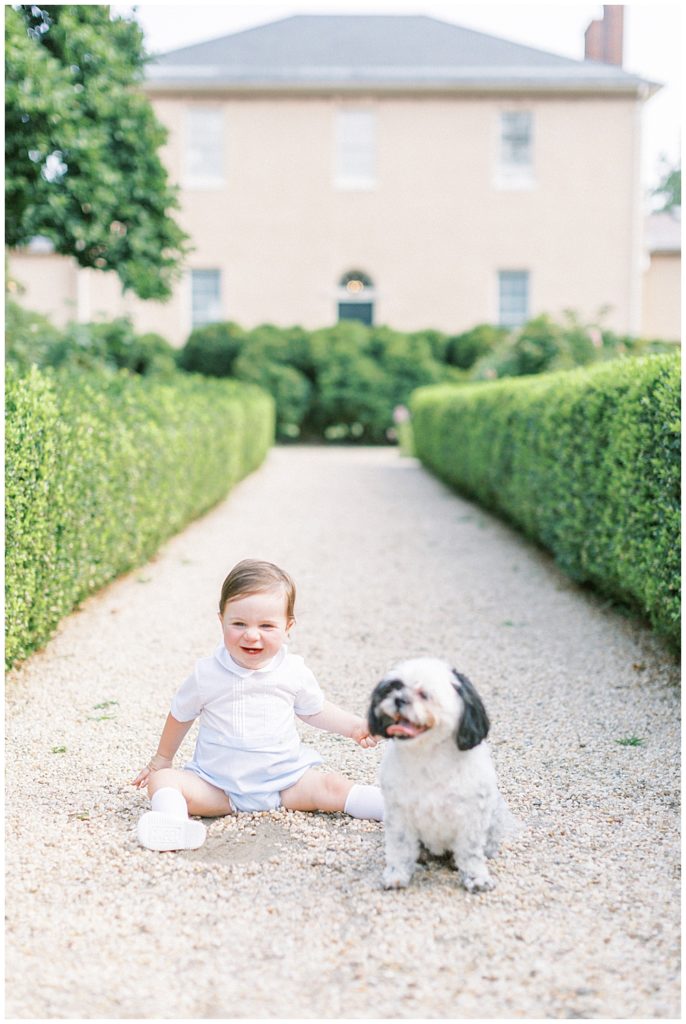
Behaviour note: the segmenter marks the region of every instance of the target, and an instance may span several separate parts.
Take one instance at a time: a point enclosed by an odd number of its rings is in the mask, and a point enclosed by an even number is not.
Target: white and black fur
[[[382,880],[385,888],[405,888],[413,876],[422,845],[434,856],[452,854],[462,885],[470,892],[489,890],[494,886],[485,860],[496,855],[502,838],[517,827],[499,791],[489,748],[485,741],[490,725],[485,708],[471,681],[440,659],[430,657],[411,659],[399,664],[379,682],[372,695],[368,718],[371,733],[388,739],[381,764],[380,777],[385,806],[384,817],[386,865]]]

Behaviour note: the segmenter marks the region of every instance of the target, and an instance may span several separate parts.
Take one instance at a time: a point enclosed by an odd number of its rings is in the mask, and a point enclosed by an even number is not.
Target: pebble
[[[146,588],[137,584],[140,569],[111,584],[63,622],[54,641],[7,677],[6,1010],[8,1018],[305,1018],[654,1018],[679,1016],[679,676],[672,658],[646,629],[567,580],[544,553],[452,492],[394,449],[287,447],[273,450],[263,467],[236,488],[226,501],[164,546],[145,569]],[[159,855],[137,846],[134,829],[148,799],[128,783],[154,750],[171,698],[197,658],[210,652],[219,640],[214,604],[230,565],[247,556],[271,559],[291,571],[299,587],[293,651],[303,655],[331,700],[364,715],[374,683],[399,659],[418,654],[442,655],[472,679],[490,711],[493,752],[504,795],[526,828],[491,864],[498,886],[492,893],[470,897],[444,863],[424,865],[404,892],[382,891],[383,826],[344,816],[277,811],[211,820],[205,848]],[[301,725],[303,739],[322,753],[328,766],[360,782],[374,782],[383,748],[367,749]],[[110,699],[113,718],[95,722],[95,705]],[[616,740],[633,735],[643,738],[642,747],[620,747]],[[192,754],[193,731],[181,749],[177,764]]]

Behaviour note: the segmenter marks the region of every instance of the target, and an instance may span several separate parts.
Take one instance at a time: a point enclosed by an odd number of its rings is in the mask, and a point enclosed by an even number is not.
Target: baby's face
[[[286,596],[283,588],[277,587],[270,590],[238,597],[228,602],[220,619],[222,627],[224,644],[231,657],[240,665],[246,668],[257,669],[264,667],[278,652],[286,640],[288,631],[293,623],[286,618]]]

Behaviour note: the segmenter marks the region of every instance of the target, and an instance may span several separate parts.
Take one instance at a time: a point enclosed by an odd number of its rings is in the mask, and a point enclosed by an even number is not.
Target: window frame
[[[220,268],[203,267],[189,269],[189,317],[191,330],[213,323],[225,321],[226,317],[224,313],[223,276]],[[217,287],[216,304],[215,308],[217,315],[210,315],[205,319],[196,320],[196,296],[195,285],[197,280],[196,275],[207,275],[211,274],[216,275]]]
[[[535,170],[535,118],[533,108],[509,108],[498,110],[494,184],[497,189],[506,190],[529,190],[536,186]],[[526,160],[521,162],[507,158],[506,147],[512,143],[512,138],[508,139],[505,126],[507,118],[528,117],[528,126]]]
[[[500,326],[509,329],[515,329],[521,326],[531,318],[531,274],[529,270],[520,268],[516,269],[509,268],[507,269],[499,269],[496,273],[496,323]],[[504,319],[503,314],[504,303],[503,286],[507,277],[512,281],[516,277],[522,279],[525,284],[523,313],[520,317]]]
[[[226,146],[224,109],[219,105],[191,103],[186,105],[184,110],[183,129],[183,151],[182,155],[183,165],[182,183],[185,189],[208,190],[220,188],[226,184]],[[216,162],[216,168],[206,173],[196,173],[191,166],[191,130],[192,120],[199,114],[210,114],[217,119]]]
[[[377,184],[377,151],[378,119],[376,110],[343,107],[335,110],[333,149],[333,184],[336,189],[347,191],[373,191]],[[363,117],[370,127],[367,140],[345,136],[349,130],[344,126],[354,124],[356,118],[359,124]],[[368,146],[368,151],[364,151],[360,161],[360,152],[363,146]],[[359,170],[355,168],[356,161],[361,165]]]

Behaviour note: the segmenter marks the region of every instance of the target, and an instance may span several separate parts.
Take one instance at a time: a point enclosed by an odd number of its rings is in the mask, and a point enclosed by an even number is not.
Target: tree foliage
[[[662,177],[659,183],[652,193],[653,196],[660,197],[661,203],[659,210],[666,212],[681,207],[681,166],[672,166],[664,156],[662,162]]]
[[[81,266],[116,272],[125,286],[144,298],[167,298],[187,247],[187,237],[171,216],[179,203],[157,152],[167,138],[140,86],[146,60],[141,29],[134,21],[110,16],[108,5],[21,6],[6,9],[6,243],[12,247],[25,245],[36,235],[48,236],[58,253],[73,256]]]

